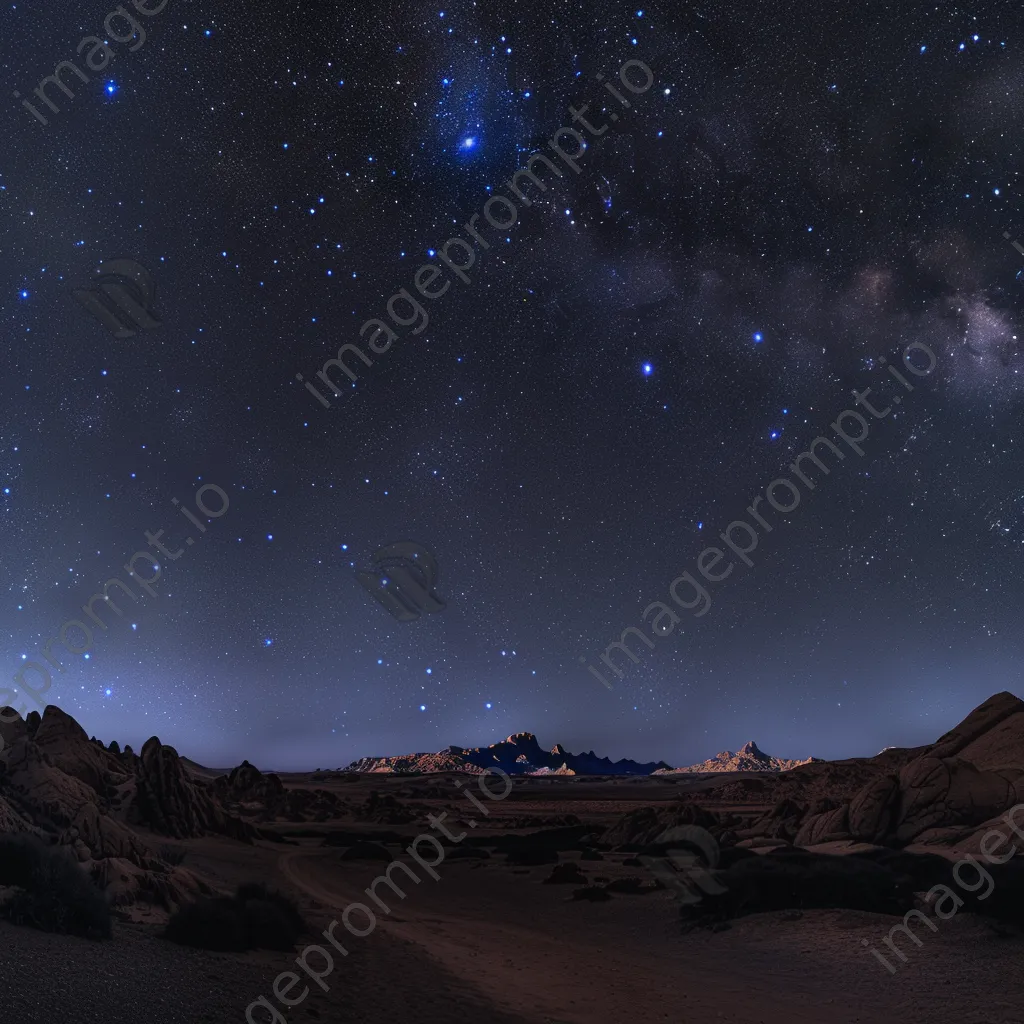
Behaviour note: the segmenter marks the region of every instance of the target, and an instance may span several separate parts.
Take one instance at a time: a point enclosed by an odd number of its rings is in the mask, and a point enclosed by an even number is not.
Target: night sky
[[[102,739],[139,744],[153,733],[196,760],[222,768],[247,758],[264,769],[339,767],[355,757],[491,743],[515,731],[612,756],[691,763],[751,739],[776,756],[848,757],[933,740],[994,691],[1021,690],[1024,523],[1022,299],[1024,258],[1003,235],[1024,241],[1020,189],[1024,16],[1018,4],[581,4],[230,2],[213,7],[174,0],[149,17],[133,10],[145,42],[97,0],[7,4],[0,17],[6,96],[0,164],[0,306],[6,346],[0,412],[0,655],[6,684],[84,604],[157,530],[177,559],[80,655],[58,646],[46,696]],[[577,660],[595,661],[723,531],[866,388],[905,400],[792,512],[719,584],[707,615],[678,610],[680,625],[604,688]],[[415,274],[510,178],[586,102],[594,126],[621,114],[505,233],[486,225],[467,284],[451,274],[422,331],[396,326],[397,342],[321,403],[302,386],[370,321]],[[355,580],[379,547],[409,539],[435,554],[444,611],[397,622]],[[103,260],[135,259],[154,275],[159,328],[118,339],[73,298]],[[61,60],[103,62],[96,34],[114,57],[49,109],[32,92]],[[937,365],[909,394],[884,370],[915,340],[931,346]],[[626,109],[602,86],[630,59],[650,66],[655,83]],[[206,483],[226,491],[231,506],[217,519],[196,512],[195,492]],[[15,89],[41,106],[48,126],[19,104]]]

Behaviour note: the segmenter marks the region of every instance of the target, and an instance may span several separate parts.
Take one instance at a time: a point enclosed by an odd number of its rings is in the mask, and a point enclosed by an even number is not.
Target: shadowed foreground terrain
[[[0,921],[3,1022],[241,1022],[262,995],[280,1016],[256,1006],[251,1021],[392,1023],[414,1008],[417,1020],[541,1024],[645,1021],[808,1022],[1024,1024],[1022,842],[1007,824],[1006,812],[1024,801],[1024,702],[999,693],[933,745],[840,762],[813,761],[785,771],[515,776],[505,797],[485,797],[469,771],[420,774],[344,771],[273,775],[246,764],[224,774],[193,764],[153,738],[137,753],[90,739],[56,707],[0,729],[11,749],[0,779],[0,835],[35,835],[40,849],[63,849],[113,912],[110,939],[91,939]],[[163,935],[168,921],[183,906],[234,893],[239,885],[259,881],[293,900],[309,928],[293,949],[219,952],[177,944]],[[646,869],[667,828],[698,825],[716,838],[721,859],[703,867],[719,889],[686,906]],[[274,999],[274,981],[353,902],[375,909],[376,927],[365,938],[334,930],[349,955],[336,954],[325,992],[304,975],[291,995],[309,994],[294,1008]],[[441,838],[435,880],[406,850],[421,833]],[[968,853],[980,864],[994,848],[1006,862],[986,866],[993,883],[984,901],[976,873],[953,868]],[[0,917],[35,884],[2,876],[7,862],[0,854]],[[944,884],[962,904],[944,919],[922,896]],[[366,892],[389,867],[405,896],[378,885],[386,912]],[[895,939],[902,961],[884,941],[915,907],[922,913]],[[1008,837],[998,849],[983,838],[996,827]],[[486,817],[463,794],[476,791]],[[892,974],[868,950],[889,956]]]

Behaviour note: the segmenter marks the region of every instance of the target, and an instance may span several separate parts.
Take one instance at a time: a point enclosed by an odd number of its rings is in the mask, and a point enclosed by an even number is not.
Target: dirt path
[[[393,873],[408,896],[401,902],[383,885],[377,890],[394,912],[379,915],[377,932],[412,943],[445,970],[478,988],[499,1006],[515,1007],[522,1020],[547,1024],[614,1024],[634,1020],[697,1024],[711,1020],[737,1024],[819,1024],[823,1018],[838,1024],[862,1024],[869,1019],[849,1012],[834,995],[808,984],[806,965],[785,965],[765,955],[722,961],[705,950],[682,950],[673,907],[664,894],[596,905],[567,901],[567,887],[547,887],[496,864],[478,872],[464,862],[438,866],[441,881],[413,885],[401,871]],[[340,865],[335,854],[312,850],[283,853],[278,864],[291,883],[338,915],[351,902],[369,903],[364,890],[382,870],[383,864]]]

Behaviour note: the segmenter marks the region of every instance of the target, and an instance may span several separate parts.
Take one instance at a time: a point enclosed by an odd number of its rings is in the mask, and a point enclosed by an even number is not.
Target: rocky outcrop
[[[50,762],[64,774],[80,780],[98,793],[105,793],[108,787],[122,783],[130,773],[116,756],[88,738],[75,719],[54,706],[47,706],[39,727],[35,730],[33,741],[38,750],[48,756]]]
[[[845,804],[832,810],[810,816],[797,833],[794,839],[795,844],[801,846],[809,846],[841,839],[849,838],[848,817],[848,805]]]
[[[171,911],[188,902],[193,902],[201,896],[209,895],[212,891],[209,886],[186,869],[180,867],[158,866],[156,870],[144,870],[130,859],[112,857],[93,863],[90,867],[91,876],[98,886],[103,889],[110,905],[116,908],[133,906],[142,903],[155,905]]]
[[[980,824],[1006,810],[1018,801],[1014,784],[1002,774],[980,770],[968,762],[957,758],[940,758],[928,754],[907,766],[899,775],[900,796],[896,811],[895,837],[899,842],[909,842],[927,829],[939,826],[971,825]]]
[[[170,836],[183,837],[212,832],[241,839],[251,839],[256,830],[226,812],[205,785],[192,780],[174,750],[154,738],[147,742],[140,757],[88,738],[76,721],[57,707],[47,706],[41,716],[34,712],[25,719],[0,716],[0,732],[5,742],[0,771],[0,832],[31,832],[44,841],[67,846],[95,879],[107,879],[117,889],[106,894],[114,903],[143,899],[170,909],[201,885],[187,873],[176,873],[130,825],[141,824]]]
[[[705,761],[691,766],[671,769],[659,769],[653,773],[657,775],[673,775],[752,771],[777,772],[790,770],[797,767],[822,760],[811,757],[802,760],[794,759],[781,759],[767,754],[760,750],[752,740],[735,752],[724,751]]]
[[[900,789],[900,780],[898,774],[884,774],[864,786],[854,797],[849,806],[848,822],[850,834],[855,839],[878,844],[891,831]]]
[[[350,816],[352,809],[348,801],[323,788],[308,789],[304,788],[287,789],[278,775],[272,773],[264,774],[246,760],[241,765],[212,780],[212,793],[224,809],[263,822],[282,820],[294,822],[336,820]]]
[[[750,804],[771,804],[773,809],[732,828],[737,840],[746,845],[764,845],[772,840],[806,847],[837,841],[858,842],[900,848],[915,843],[975,852],[986,830],[999,827],[999,817],[1024,800],[1024,703],[1010,693],[1000,693],[987,700],[934,744],[913,748],[888,747],[875,757],[831,762],[813,761],[782,771],[761,768],[759,774],[712,785],[689,798],[749,813]],[[627,834],[643,839],[666,815],[649,808],[636,811],[609,831],[616,840]],[[751,760],[771,760],[750,743],[729,763],[736,771]],[[727,759],[721,754],[715,763],[719,771]],[[712,771],[711,761],[693,768]]]
[[[1024,702],[1012,694],[1004,691],[988,699],[972,712],[957,726],[942,736],[928,751],[931,756],[941,758],[956,756],[983,770],[1024,767]]]
[[[682,825],[696,825],[706,829],[714,836],[719,837],[734,825],[734,819],[724,818],[696,804],[685,804],[669,808],[641,807],[627,813],[606,829],[601,837],[602,842],[617,847],[639,849],[650,844],[667,829]]]
[[[174,748],[162,744],[157,737],[151,737],[142,747],[135,769],[135,794],[126,811],[130,820],[176,838],[189,838],[211,832],[251,841],[257,834],[255,828],[224,812],[215,802],[201,784],[192,780]]]
[[[896,771],[884,771],[866,782],[839,810],[808,816],[795,840],[798,845],[811,845],[837,838],[900,847],[917,842],[948,845],[963,839],[1024,800],[1024,703],[1008,692],[991,697],[931,746],[906,752],[916,755]],[[895,750],[887,750],[871,761],[891,760]]]

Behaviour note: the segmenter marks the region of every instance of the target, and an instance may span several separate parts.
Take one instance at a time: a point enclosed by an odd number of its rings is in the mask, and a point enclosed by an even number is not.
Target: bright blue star
[[[117,90],[117,84],[112,80],[106,84],[105,89],[108,94],[113,95]]]
[[[426,705],[425,705],[420,704],[419,709],[421,712],[425,712],[427,708],[426,709]]]
[[[26,290],[22,290],[20,293],[20,297],[23,299],[27,299],[28,298],[30,293]]]
[[[268,647],[272,646],[273,642],[271,638],[265,638],[263,642],[264,646]]]
[[[105,690],[105,695],[107,696],[111,696],[112,694],[112,690],[108,688],[108,689]]]
[[[461,144],[461,148],[465,150],[471,149],[475,147],[477,141],[475,137],[466,137]]]
[[[429,666],[426,670],[426,674],[430,675],[431,673],[432,675],[432,668],[429,668]]]
[[[645,376],[650,376],[653,372],[653,368],[652,364],[648,363],[644,363],[642,367],[642,371]]]
[[[698,530],[702,530],[703,526],[703,522],[701,521],[702,522],[698,522],[697,527],[698,525]]]
[[[489,702],[487,703],[485,703],[485,708],[490,709],[492,708],[492,704]]]
[[[755,343],[759,343],[763,341],[763,336],[759,331],[753,335],[753,339]]]

